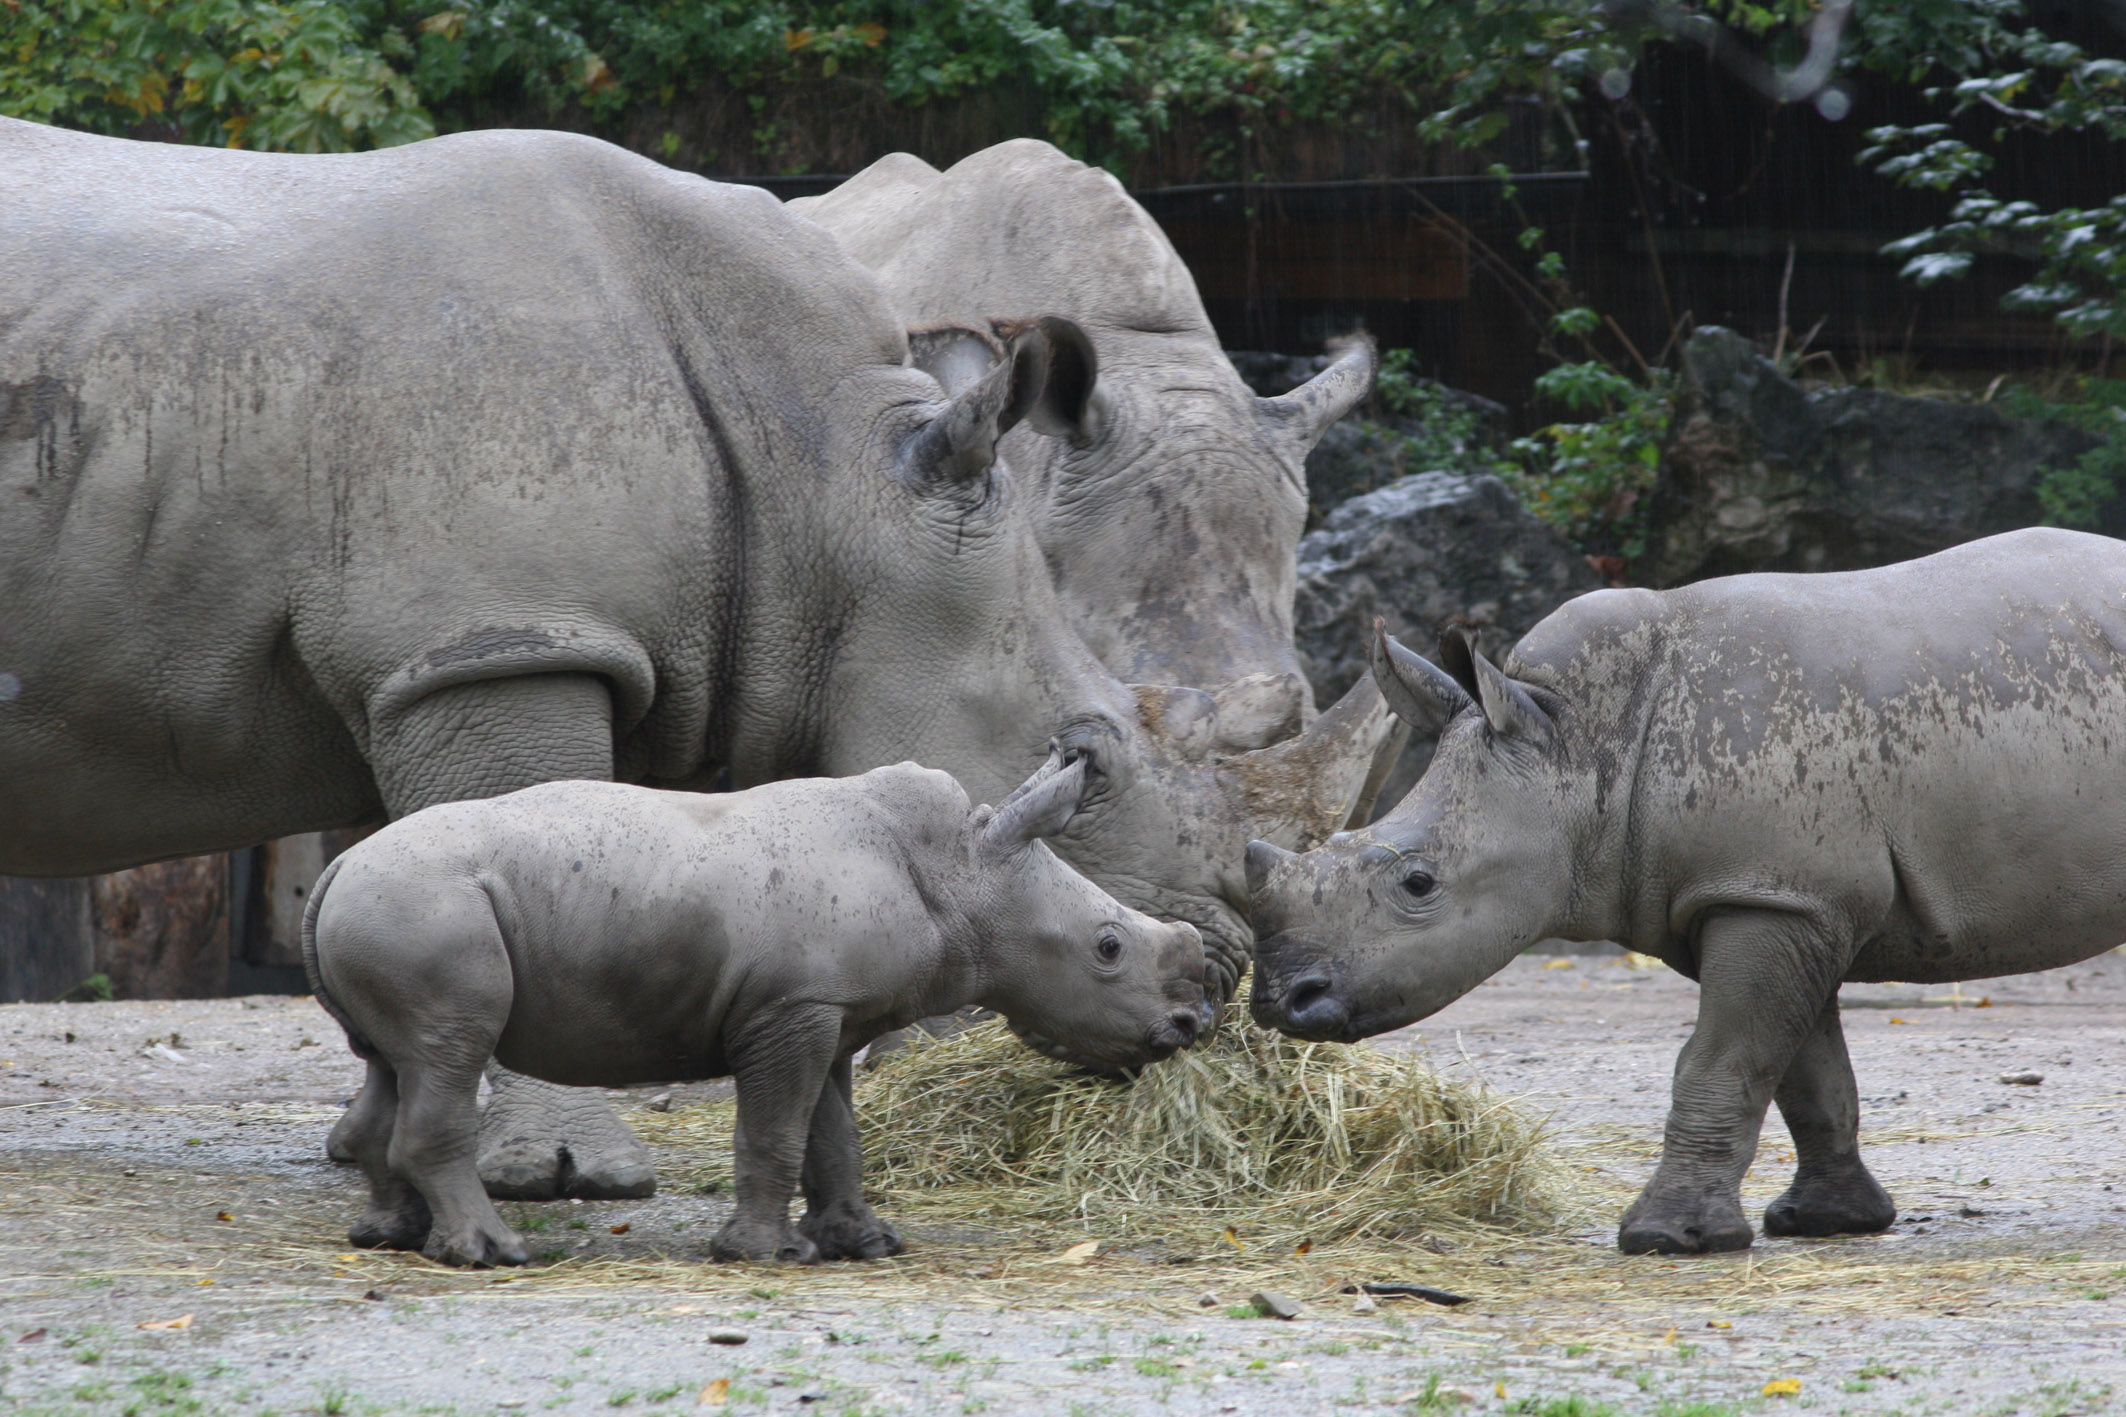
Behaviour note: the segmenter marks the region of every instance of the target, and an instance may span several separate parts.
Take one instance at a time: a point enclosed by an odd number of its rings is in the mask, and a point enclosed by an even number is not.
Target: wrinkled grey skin
[[[1066,615],[1091,650],[1121,678],[1189,687],[1161,691],[1157,712],[1183,729],[1201,761],[1235,763],[1267,838],[1290,848],[1311,845],[1343,822],[1278,805],[1308,797],[1305,777],[1247,765],[1244,755],[1288,740],[1315,719],[1312,692],[1293,647],[1296,548],[1306,517],[1304,460],[1325,429],[1369,392],[1378,364],[1371,341],[1354,340],[1335,366],[1289,396],[1257,398],[1227,361],[1188,272],[1162,231],[1111,175],[1028,138],[977,152],[942,173],[908,153],[887,156],[823,196],[790,202],[876,275],[913,333],[916,357],[951,392],[979,375],[986,363],[956,330],[987,325],[1008,334],[1020,323],[995,317],[1049,311],[1068,318],[1084,338],[1058,338],[1049,396],[1000,442],[1002,458],[1029,486],[1034,529]],[[1325,716],[1335,748],[1305,749],[1322,803],[1333,799],[1362,821],[1404,738],[1366,679]],[[1235,955],[1214,962],[1213,993],[1227,999],[1246,963]],[[1027,1042],[1058,1057],[1087,1062],[1033,1035]]]
[[[1220,707],[1204,696],[1181,736],[1163,729],[1173,695],[1117,681],[1068,627],[995,440],[1046,404],[1056,321],[1022,331],[953,397],[909,358],[902,319],[827,234],[755,189],[717,186],[575,135],[477,132],[364,155],[308,157],[134,144],[0,119],[0,269],[37,273],[0,291],[0,793],[0,874],[80,874],[376,819],[561,778],[614,778],[677,787],[854,773],[909,758],[952,772],[975,797],[998,800],[1050,754],[1087,758],[1093,783],[1056,851],[1134,907],[1199,924],[1227,995],[1248,949],[1240,859],[1247,837],[1333,829],[1355,795],[1331,771],[1387,714],[1379,703],[1265,752],[1216,756]],[[648,1160],[602,1104],[559,1124],[560,1093],[502,1085],[483,1117],[490,1182],[521,1195],[646,1193]]]
[[[1736,576],[1668,591],[1600,591],[1572,601],[1535,627],[1497,668],[1451,635],[1436,666],[1379,635],[1373,664],[1399,714],[1442,737],[1427,775],[1385,819],[1301,856],[1251,845],[1259,1020],[1303,1037],[1353,1040],[1438,1011],[1541,938],[1612,939],[1657,956],[1702,985],[1698,1026],[1678,1059],[1662,1164],[1620,1227],[1624,1251],[1677,1253],[1746,1248],[1753,1238],[1738,1197],[1768,1103],[1776,1100],[1797,1146],[1797,1176],[1764,1215],[1767,1234],[1816,1235],[1883,1230],[1896,1211],[1859,1157],[1857,1092],[1838,1018],[1841,981],[1962,981],[2068,965],[2126,941],[2126,543],[2069,531],[2033,528],[1886,568],[1841,574]]]
[[[1157,225],[1108,172],[1079,163],[1045,142],[1021,138],[977,152],[942,173],[907,153],[885,157],[827,194],[793,201],[790,207],[826,227],[856,259],[875,272],[909,323],[980,322],[999,315],[1061,314],[1085,330],[1092,347],[1067,395],[1003,439],[1004,456],[1038,491],[1037,533],[1069,618],[1101,660],[1126,680],[1212,687],[1253,673],[1287,675],[1308,694],[1292,642],[1296,548],[1306,516],[1304,460],[1323,432],[1370,391],[1378,360],[1370,341],[1353,341],[1335,365],[1301,388],[1274,400],[1255,397],[1227,362],[1188,271]]]
[[[978,1003],[1118,1065],[1148,1064],[1193,1041],[1203,994],[1203,950],[1195,929],[1131,912],[1063,863],[1041,842],[1076,812],[1087,778],[1084,760],[1038,774],[998,809],[974,808],[951,776],[906,763],[842,780],[791,780],[733,794],[678,793],[604,782],[554,782],[490,800],[439,805],[399,821],[334,861],[306,908],[303,955],[317,999],[341,1022],[370,1073],[348,1135],[371,1186],[370,1207],[349,1233],[356,1245],[415,1249],[447,1264],[524,1264],[528,1250],[495,1212],[474,1166],[477,1081],[490,1054],[521,1074],[584,1087],[733,1075],[737,1082],[736,1211],[714,1240],[714,1259],[805,1262],[899,1254],[902,1240],[863,1200],[861,1150],[851,1103],[850,1055],[880,1034],[920,1017]],[[793,1227],[788,1202],[801,1183],[807,1210]]]

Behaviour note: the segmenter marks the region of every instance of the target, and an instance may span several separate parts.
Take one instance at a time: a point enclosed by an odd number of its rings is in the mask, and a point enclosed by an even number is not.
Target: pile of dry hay
[[[1442,1078],[1412,1052],[1296,1041],[1252,1024],[1243,993],[1210,1042],[1122,1081],[1093,1077],[1033,1053],[998,1020],[938,1041],[921,1034],[858,1080],[856,1096],[871,1191],[884,1193],[894,1211],[941,1219],[1066,1223],[1112,1237],[1169,1237],[1235,1226],[1242,1234],[1296,1239],[1403,1238],[1472,1224],[1536,1227],[1555,1217],[1558,1171],[1546,1152],[1543,1123],[1481,1088]],[[673,1113],[658,1139],[727,1156],[730,1105]]]

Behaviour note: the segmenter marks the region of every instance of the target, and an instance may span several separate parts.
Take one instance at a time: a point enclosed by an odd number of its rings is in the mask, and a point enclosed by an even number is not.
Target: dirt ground
[[[1691,1417],[1774,1411],[2062,1416],[2126,1411],[2126,955],[2073,968],[1948,991],[1889,985],[1846,990],[1869,1159],[1904,1211],[1890,1235],[1837,1242],[1762,1241],[1749,1254],[1682,1260],[1617,1256],[1615,1219],[1655,1157],[1674,1053],[1692,1023],[1695,987],[1666,972],[1598,958],[1525,959],[1424,1026],[1390,1038],[1551,1113],[1578,1210],[1554,1235],[1482,1237],[1389,1253],[1321,1244],[1305,1257],[1240,1250],[1209,1233],[1155,1259],[1124,1250],[1069,1267],[1056,1258],[1085,1235],[1058,1232],[1049,1255],[972,1231],[912,1224],[903,1260],[797,1271],[703,1263],[725,1202],[675,1185],[650,1201],[504,1207],[545,1251],[539,1267],[511,1274],[449,1272],[413,1258],[348,1252],[343,1232],[360,1207],[358,1178],[325,1160],[321,1141],[360,1070],[314,1003],[280,999],[0,1007],[0,1413],[686,1413],[1306,1414],[1372,1410]],[[1404,1278],[1473,1296],[1452,1310],[1400,1299],[1357,1314],[1341,1283]],[[1774,1119],[1746,1195],[1758,1207],[1783,1187],[1787,1141]],[[1257,1287],[1288,1293],[1305,1307],[1296,1321],[1241,1316]]]

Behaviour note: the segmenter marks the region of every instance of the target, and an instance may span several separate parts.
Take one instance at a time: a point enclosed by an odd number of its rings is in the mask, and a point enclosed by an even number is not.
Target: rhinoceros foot
[[[487,1222],[467,1221],[452,1227],[435,1226],[421,1249],[424,1256],[439,1263],[462,1267],[520,1266],[529,1262],[530,1255],[521,1238],[495,1219]]]
[[[868,1260],[898,1255],[904,1252],[905,1246],[895,1227],[880,1218],[867,1207],[854,1209],[836,1208],[821,1212],[808,1211],[798,1223],[799,1234],[814,1243],[822,1260]]]
[[[814,1242],[785,1223],[757,1223],[735,1216],[718,1231],[711,1245],[711,1259],[717,1263],[746,1262],[813,1265],[821,1262],[822,1253]]]
[[[1883,1232],[1895,1221],[1897,1210],[1893,1200],[1869,1172],[1856,1161],[1852,1168],[1834,1174],[1798,1175],[1786,1192],[1769,1204],[1764,1214],[1764,1233],[1769,1236],[1823,1237],[1844,1234],[1867,1234]]]
[[[649,1152],[598,1094],[556,1086],[493,1066],[489,1074],[494,1091],[480,1118],[478,1171],[485,1190],[493,1197],[520,1200],[643,1198],[655,1194],[656,1180]]]
[[[358,1248],[403,1250],[410,1251],[422,1249],[429,1235],[432,1225],[430,1208],[418,1192],[407,1186],[396,1205],[381,1205],[373,1200],[371,1206],[348,1231],[349,1242]]]
[[[1755,1236],[1736,1199],[1703,1197],[1642,1197],[1628,1210],[1619,1231],[1619,1249],[1626,1254],[1696,1254],[1748,1249]]]

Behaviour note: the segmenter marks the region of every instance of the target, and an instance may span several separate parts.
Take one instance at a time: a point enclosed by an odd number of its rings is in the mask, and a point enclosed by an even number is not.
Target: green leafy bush
[[[1251,0],[650,0],[0,0],[0,112],[111,133],[164,123],[187,141],[315,150],[383,145],[478,121],[484,105],[528,99],[555,112],[573,104],[597,120],[713,85],[758,92],[769,84],[850,77],[911,108],[988,86],[1031,98],[1047,136],[1081,157],[1104,161],[1141,148],[1180,113],[1221,115],[1242,125],[1353,119],[1384,94],[1401,98],[1433,138],[1482,143],[1504,126],[1494,98],[1509,91],[1569,100],[1581,81],[1623,60],[1591,0]]]
[[[1490,468],[1500,456],[1486,441],[1482,417],[1475,408],[1435,382],[1418,377],[1415,354],[1409,349],[1384,350],[1373,397],[1380,410],[1398,420],[1397,435],[1404,446],[1403,467],[1417,470],[1474,467]]]
[[[2114,198],[2100,207],[2044,209],[2027,200],[2002,200],[1983,185],[1996,147],[2012,133],[2092,134],[2111,141],[2126,140],[2126,61],[2092,54],[2044,32],[2015,0],[1933,0],[1886,33],[1891,43],[1875,63],[1898,62],[1951,115],[1985,119],[1990,135],[1959,138],[1948,122],[1873,128],[1860,160],[1900,185],[1958,195],[1948,220],[1889,244],[1884,253],[1904,259],[1903,274],[1923,285],[1963,275],[1981,253],[2005,254],[2034,260],[2038,272],[2004,297],[2006,307],[2051,313],[2074,335],[2126,336],[2126,199]]]
[[[2120,493],[2126,471],[2126,381],[2085,377],[2076,382],[2070,399],[2046,398],[2024,389],[2009,389],[2001,399],[2008,412],[2020,417],[2044,419],[2078,428],[2101,441],[2070,466],[2048,469],[2035,489],[2049,525],[2085,528],[2097,527],[2102,506]]]
[[[1577,548],[1586,553],[1622,556],[1629,563],[1644,554],[1645,542],[1643,495],[1655,481],[1673,404],[1673,377],[1667,370],[1653,370],[1640,382],[1598,362],[1562,363],[1537,378],[1536,392],[1583,418],[1554,423],[1510,444],[1514,460],[1502,465],[1502,476],[1536,515],[1555,526]]]
[[[316,152],[385,146],[424,137],[435,131],[408,78],[394,70],[349,7],[331,0],[0,0],[0,113],[100,132],[169,134],[190,142]]]

